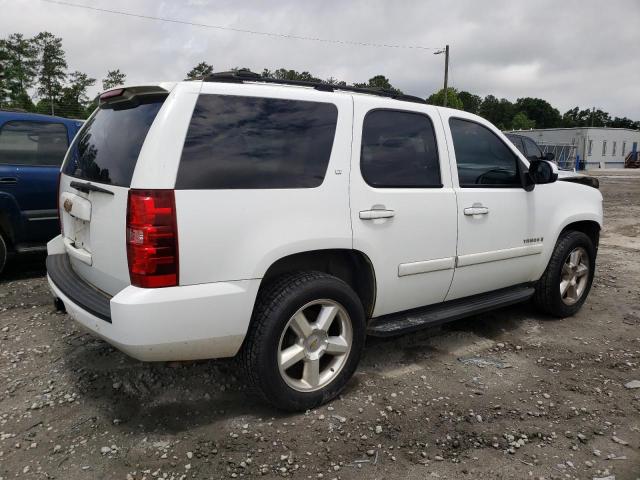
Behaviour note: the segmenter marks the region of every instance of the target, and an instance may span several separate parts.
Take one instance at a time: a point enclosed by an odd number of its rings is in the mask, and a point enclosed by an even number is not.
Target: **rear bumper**
[[[153,289],[145,289],[129,286],[109,299],[110,322],[97,315],[78,294],[78,286],[70,287],[71,282],[63,282],[58,273],[48,274],[49,284],[55,296],[61,299],[69,315],[83,327],[134,358],[145,361],[191,360],[234,356],[238,351],[245,337],[259,285],[259,280],[249,280]]]

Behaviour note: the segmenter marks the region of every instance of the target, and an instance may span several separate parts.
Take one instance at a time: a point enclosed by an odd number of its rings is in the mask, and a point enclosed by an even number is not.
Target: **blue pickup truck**
[[[0,110],[0,273],[3,271],[8,254],[44,249],[47,241],[59,234],[59,225],[57,203],[57,186],[60,167],[68,147],[83,122],[79,120],[75,120],[46,115]]]

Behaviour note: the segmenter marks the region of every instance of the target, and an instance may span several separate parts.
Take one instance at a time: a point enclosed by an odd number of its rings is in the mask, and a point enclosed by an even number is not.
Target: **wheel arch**
[[[299,271],[320,271],[337,277],[344,281],[351,286],[361,300],[367,319],[371,316],[374,309],[376,297],[376,279],[373,265],[368,256],[359,250],[347,249],[322,249],[294,253],[280,258],[272,263],[266,271],[261,281],[260,290],[274,279],[287,273]]]
[[[560,232],[558,238],[564,233],[568,231],[578,231],[583,233],[587,235],[592,241],[594,246],[597,250],[598,246],[601,227],[597,221],[593,220],[579,220],[570,223],[564,226]]]

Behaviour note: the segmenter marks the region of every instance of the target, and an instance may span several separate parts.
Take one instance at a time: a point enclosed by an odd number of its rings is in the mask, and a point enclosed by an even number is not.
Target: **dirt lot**
[[[445,327],[389,340],[370,339],[361,367],[341,398],[315,411],[297,415],[282,414],[248,397],[232,361],[185,364],[141,364],[78,330],[67,316],[54,311],[45,281],[42,256],[15,260],[0,284],[0,480],[19,478],[99,479],[275,478],[348,479],[581,478],[640,479],[640,389],[625,388],[626,383],[640,378],[640,172],[600,173],[605,202],[606,226],[601,242],[595,283],[588,302],[578,316],[560,321],[545,318],[526,305],[474,317]]]

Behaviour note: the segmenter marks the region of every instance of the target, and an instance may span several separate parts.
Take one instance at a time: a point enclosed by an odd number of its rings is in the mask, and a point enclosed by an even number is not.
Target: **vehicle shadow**
[[[243,419],[272,418],[285,418],[291,415],[273,408],[254,395],[249,394],[247,385],[242,381],[237,363],[232,359],[185,362],[143,362],[137,361],[114,349],[105,342],[86,334],[79,334],[69,342],[64,355],[65,370],[83,396],[108,418],[123,426],[132,425],[146,433],[174,434],[191,429],[219,423],[244,423]]]
[[[185,362],[162,362],[150,363],[136,361],[89,334],[81,333],[68,339],[64,357],[65,369],[81,393],[109,418],[126,428],[132,424],[146,433],[175,434],[191,429],[220,423],[241,429],[241,424],[261,418],[285,419],[294,415],[272,407],[250,392],[242,378],[240,366],[232,359]],[[429,357],[442,353],[434,344],[447,335],[463,333],[455,340],[459,344],[472,343],[467,334],[495,340],[505,332],[519,328],[524,320],[531,317],[535,312],[524,304],[472,317],[435,328],[427,329],[394,338],[368,338],[360,371],[370,371],[375,365],[392,363],[397,366],[418,361],[428,361]],[[362,376],[356,374],[342,394],[346,396],[358,389]]]
[[[0,284],[13,281],[22,280],[41,277],[46,275],[46,252],[35,252],[11,256],[8,260],[4,270],[0,275]]]

